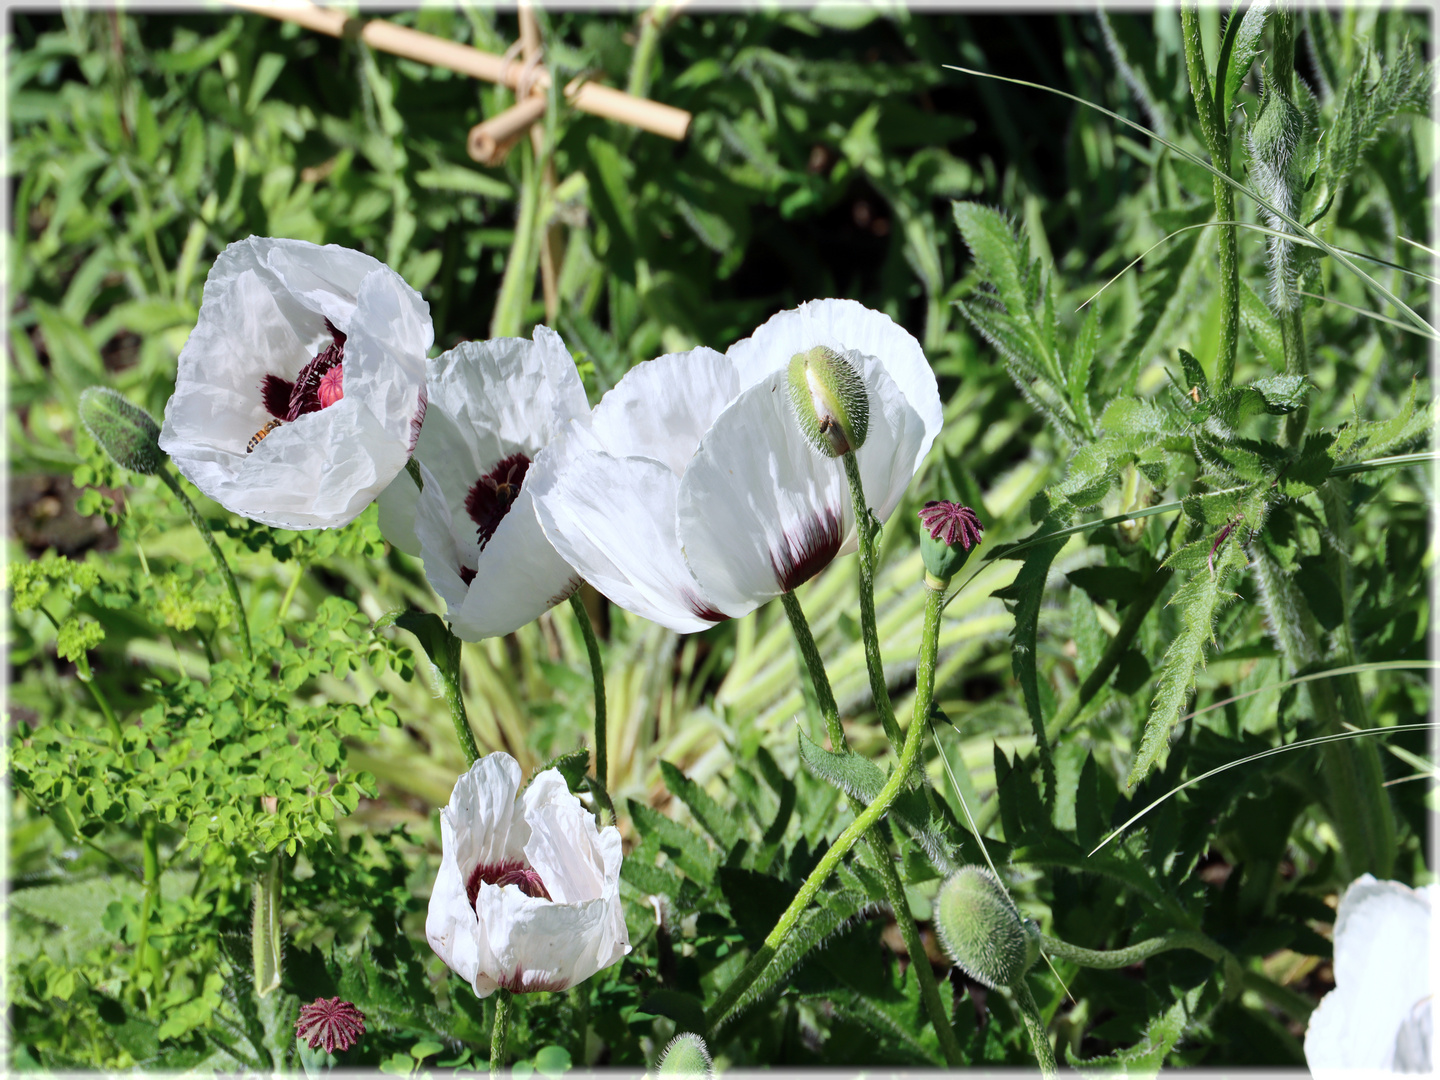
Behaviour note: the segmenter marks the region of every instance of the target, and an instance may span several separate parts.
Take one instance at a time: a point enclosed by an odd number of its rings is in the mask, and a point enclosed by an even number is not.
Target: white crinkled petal
[[[1431,922],[1436,886],[1415,890],[1393,881],[1378,881],[1367,873],[1350,885],[1341,898],[1334,929],[1334,960],[1335,988],[1323,998],[1309,1020],[1304,1046],[1307,1063],[1315,1077],[1348,1075],[1344,1070],[1364,1069],[1389,1072],[1403,1066],[1412,1071],[1419,1063],[1412,1058],[1426,1041],[1412,1037],[1433,1029],[1433,987],[1430,968]],[[1417,1008],[1432,1010],[1432,1016],[1417,1015]],[[1397,1061],[1397,1041],[1403,1058]]]
[[[800,583],[833,559],[854,526],[841,461],[820,456],[807,441],[793,415],[784,374],[776,374],[747,389],[715,420],[680,483],[677,533],[688,565],[705,593],[724,607],[761,603]]]
[[[872,357],[856,356],[869,394],[870,421],[868,437],[856,454],[866,501],[882,522],[887,521],[904,495],[928,446],[924,422],[899,390],[888,370]],[[855,535],[847,538],[841,554],[855,550],[857,545]]]
[[[572,594],[582,581],[570,565],[559,555],[544,534],[535,513],[534,496],[523,486],[520,494],[478,557],[475,578],[470,584],[458,609],[451,607],[448,614],[453,632],[464,641],[475,641],[510,633],[524,626]]]
[[[704,594],[685,563],[675,532],[679,479],[665,464],[649,458],[613,456],[598,449],[590,433],[573,427],[553,443],[532,470],[536,510],[543,528],[562,558],[593,586],[619,606],[683,634],[703,630],[717,623],[719,615],[740,616],[753,609],[754,604],[722,611]]]
[[[420,495],[420,491],[409,471],[403,471],[383,490],[377,500],[379,528],[382,534],[394,547],[414,557],[420,557],[421,551],[415,521]]]
[[[527,860],[540,875],[552,900],[557,903],[574,904],[602,897],[607,887],[606,867],[595,819],[569,790],[563,777],[556,769],[541,772],[533,781],[524,796],[524,814],[530,829],[530,839],[525,848]]]
[[[457,612],[463,605],[469,589],[458,572],[462,566],[473,569],[476,553],[474,543],[463,547],[457,542],[449,508],[440,491],[439,482],[422,462],[419,468],[425,487],[418,494],[412,526],[427,578],[432,588],[445,601],[447,613]]]
[[[566,989],[621,959],[629,950],[628,936],[616,936],[615,927],[620,904],[618,892],[578,904],[560,904],[525,895],[517,886],[481,885],[477,899],[479,973],[471,984],[478,996],[485,997],[497,984],[519,992]]]
[[[450,968],[468,982],[474,982],[479,971],[477,923],[475,912],[467,897],[465,877],[461,873],[455,854],[455,830],[448,818],[442,814],[441,822],[442,842],[442,859],[430,900],[426,920],[426,937],[432,948]]]
[[[167,404],[160,442],[182,473],[207,495],[230,510],[266,524],[288,528],[334,527],[352,521],[390,482],[404,465],[423,392],[425,355],[433,339],[427,304],[392,270],[358,251],[253,237],[221,252],[207,280],[199,318],[180,356],[175,393]],[[340,402],[276,428],[248,454],[246,445],[271,419],[259,390],[267,374],[293,381],[303,366],[330,343],[325,318],[348,335],[342,374],[345,396]]]
[[[518,762],[508,754],[497,752],[482,758],[457,780],[449,803],[440,813],[455,831],[456,861],[465,881],[478,865],[496,865],[509,861],[521,861],[530,838],[530,828],[524,817],[523,804],[518,797],[522,776]]]
[[[824,299],[811,301],[772,317],[748,338],[734,344],[726,353],[736,365],[743,388],[751,386],[769,374],[785,370],[793,356],[817,345],[825,345],[842,353],[857,352],[880,360],[904,397],[920,418],[925,430],[910,468],[912,476],[942,427],[942,409],[936,379],[918,341],[889,317],[848,299]]]
[[[681,475],[704,435],[721,411],[737,396],[741,388],[734,364],[724,355],[703,346],[685,353],[665,355],[632,367],[595,407],[591,429],[603,449],[616,458],[639,457],[661,461],[676,475]]]

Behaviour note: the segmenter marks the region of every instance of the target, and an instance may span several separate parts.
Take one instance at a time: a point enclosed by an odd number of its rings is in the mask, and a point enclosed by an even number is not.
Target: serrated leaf
[[[1244,10],[1232,39],[1230,34],[1231,28],[1227,23],[1226,38],[1230,40],[1229,52],[1222,51],[1224,67],[1217,72],[1217,89],[1223,86],[1223,95],[1217,103],[1217,116],[1228,118],[1236,100],[1236,96],[1256,57],[1261,51],[1264,25],[1270,9],[1270,0],[1256,0]]]
[[[803,731],[797,729],[800,760],[812,774],[867,805],[875,799],[885,782],[885,775],[875,763],[864,757],[854,753],[829,751],[815,743]]]
[[[660,766],[667,789],[687,806],[701,826],[727,853],[734,849],[742,840],[741,832],[733,816],[721,807],[697,784],[692,781],[670,762],[661,761]]]
[[[1169,738],[1193,689],[1198,670],[1204,666],[1206,646],[1211,642],[1216,616],[1234,595],[1223,589],[1230,572],[1245,566],[1245,554],[1233,533],[1213,556],[1214,569],[1197,570],[1192,578],[1178,589],[1170,602],[1180,613],[1182,629],[1165,654],[1155,695],[1139,749],[1127,779],[1127,786],[1132,788],[1146,777],[1168,745]]]
[[[1010,222],[996,210],[973,202],[953,201],[952,206],[954,220],[983,278],[994,286],[1001,301],[1011,315],[1018,318],[1029,311],[1027,279],[1028,273],[1028,258]]]
[[[636,829],[642,836],[654,839],[665,848],[683,872],[693,880],[705,885],[709,885],[720,862],[719,854],[710,848],[704,837],[667,817],[655,809],[631,799],[628,803],[631,817]]]

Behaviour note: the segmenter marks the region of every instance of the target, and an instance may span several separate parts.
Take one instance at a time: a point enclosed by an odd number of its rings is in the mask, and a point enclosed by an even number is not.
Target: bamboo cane
[[[279,20],[297,23],[309,30],[337,37],[355,36],[374,49],[444,68],[481,80],[517,88],[524,73],[525,64],[378,19],[362,19],[316,5],[305,0],[276,0],[268,3],[251,0],[232,0],[233,6]],[[577,110],[624,123],[678,141],[685,137],[692,117],[689,112],[580,79],[572,80],[564,89],[565,96]],[[534,73],[534,85],[542,89],[550,86],[550,74],[542,69]]]

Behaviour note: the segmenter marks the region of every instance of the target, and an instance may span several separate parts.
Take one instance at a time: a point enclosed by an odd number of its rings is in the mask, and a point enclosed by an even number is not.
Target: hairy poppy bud
[[[963,566],[971,551],[981,542],[983,527],[973,510],[955,503],[930,500],[919,512],[922,525],[920,544],[922,557],[928,576],[945,583]]]
[[[113,389],[105,387],[89,387],[81,394],[79,405],[80,418],[91,435],[115,462],[124,468],[147,475],[157,473],[164,465],[166,456],[159,446],[159,426],[146,410],[133,404]]]
[[[788,371],[790,394],[796,417],[807,438],[816,449],[827,456],[839,457],[862,447],[868,430],[869,404],[865,384],[853,365],[843,356],[824,346],[816,346],[791,358]]]
[[[660,1076],[676,1076],[696,1078],[708,1078],[713,1075],[712,1060],[702,1036],[687,1032],[678,1035],[667,1045],[656,1066],[656,1073]]]
[[[935,907],[937,928],[946,953],[971,977],[991,988],[1015,985],[1039,956],[1039,932],[1033,921],[1024,919],[997,879],[986,868],[967,865],[958,871],[940,888]]]

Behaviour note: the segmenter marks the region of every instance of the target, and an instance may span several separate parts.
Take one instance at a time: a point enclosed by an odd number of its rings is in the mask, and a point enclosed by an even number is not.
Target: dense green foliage
[[[1199,91],[1180,14],[1008,18],[829,12],[683,13],[660,25],[657,53],[635,49],[636,19],[620,14],[542,14],[545,55],[560,85],[582,70],[695,113],[683,146],[550,104],[539,161],[525,139],[497,169],[465,158],[468,127],[511,103],[510,92],[247,14],[14,13],[10,46],[9,463],[10,1047],[12,1068],[300,1068],[293,1022],[300,1003],[337,993],[365,1011],[368,1034],[338,1063],[394,1071],[485,1066],[494,1011],[430,954],[422,924],[440,848],[436,814],[463,766],[432,666],[392,613],[441,609],[418,563],[384,544],[371,510],[343,530],[293,534],[247,522],[196,496],[240,580],[255,658],[236,648],[234,603],[210,555],[161,480],[115,467],[78,421],[80,393],[103,384],[161,416],[210,262],[226,244],[254,233],[357,247],[390,264],[430,302],[438,350],[470,338],[525,333],[547,313],[537,277],[545,229],[562,238],[554,316],[595,400],[636,362],[703,343],[722,350],[773,312],[819,296],[850,296],[891,315],[920,339],[939,378],[947,427],[882,537],[875,599],[894,714],[909,724],[922,617],[915,509],[932,497],[969,503],[987,528],[943,614],[924,784],[901,796],[885,825],[915,918],[927,928],[938,885],[958,865],[993,860],[1023,913],[1066,943],[1102,950],[1173,932],[1200,932],[1225,958],[1177,949],[1122,971],[1038,964],[1029,982],[1062,1058],[1107,1067],[1298,1065],[1304,1020],[1329,981],[1328,900],[1360,873],[1428,881],[1426,759],[1431,483],[1427,466],[1366,464],[1426,447],[1434,417],[1427,375],[1431,129],[1423,19],[1374,10],[1282,17],[1256,4],[1243,19],[1198,14]],[[622,888],[634,952],[576,990],[519,1000],[511,1058],[550,1075],[572,1064],[651,1065],[675,1031],[698,1030],[830,844],[893,768],[866,676],[854,560],[841,560],[800,591],[857,756],[825,751],[819,706],[780,605],[684,639],[587,595],[601,631],[611,722],[609,784],[628,843]],[[718,1065],[944,1064],[871,846],[859,845],[708,1043]],[[563,605],[512,636],[467,647],[461,666],[477,740],[533,769],[589,740],[593,695],[576,616]],[[1033,1063],[1016,1005],[953,971],[936,949],[933,962],[966,1063]],[[281,866],[281,989],[258,997],[250,936],[252,885]],[[498,53],[516,36],[515,16],[468,7],[403,13],[395,21]],[[1346,724],[1410,730],[1271,755],[1185,789],[1096,852],[1111,831],[1185,780]],[[945,69],[947,63],[1027,78],[1107,107],[1152,135],[1070,99]],[[1231,177],[1234,230],[1211,225],[1225,189],[1204,161]],[[1359,672],[1290,685],[1294,677],[1365,664]]]

